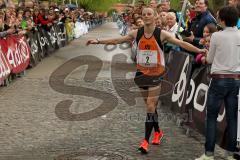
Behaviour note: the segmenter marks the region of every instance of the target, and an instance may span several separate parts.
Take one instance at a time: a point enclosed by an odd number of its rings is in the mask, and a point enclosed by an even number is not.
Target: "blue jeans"
[[[206,134],[206,138],[205,149],[206,153],[213,153],[214,151],[216,139],[216,134],[217,118],[222,104],[224,101],[226,113],[227,129],[228,134],[227,135],[228,142],[227,145],[227,150],[231,152],[232,152],[236,151],[237,141],[237,124],[238,102],[238,96],[240,80],[235,80],[230,78],[228,79],[212,79],[208,92],[207,103],[207,119]]]

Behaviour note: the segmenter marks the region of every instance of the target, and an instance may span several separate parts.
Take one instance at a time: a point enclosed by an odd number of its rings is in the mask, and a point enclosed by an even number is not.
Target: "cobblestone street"
[[[129,84],[121,81],[122,72],[128,72],[125,67],[120,68],[115,67],[122,64],[122,60],[126,59],[127,62],[131,63],[130,56],[130,49],[126,49],[126,46],[122,45],[116,47],[110,46],[97,45],[85,46],[86,40],[93,38],[106,38],[119,36],[119,32],[115,23],[107,23],[93,30],[88,34],[78,39],[73,41],[65,47],[58,50],[38,64],[35,68],[29,69],[24,77],[16,79],[7,87],[0,87],[0,160],[193,160],[204,152],[204,137],[194,132],[189,136],[185,134],[185,130],[177,125],[175,120],[175,116],[168,110],[168,106],[159,106],[158,111],[160,114],[159,123],[165,134],[162,145],[156,146],[150,146],[150,152],[146,155],[141,155],[137,150],[139,144],[144,137],[145,108],[143,99],[137,97],[135,102],[134,97],[123,91]],[[217,146],[216,153],[216,160],[223,159],[224,152]],[[129,83],[134,74],[133,72],[129,72],[127,76]],[[138,91],[136,85],[132,90]],[[133,71],[134,67],[129,70]]]

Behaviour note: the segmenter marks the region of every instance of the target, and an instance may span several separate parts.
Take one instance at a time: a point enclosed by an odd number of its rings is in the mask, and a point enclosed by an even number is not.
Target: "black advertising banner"
[[[26,36],[27,37],[27,41],[30,47],[31,51],[30,67],[31,66],[33,66],[39,63],[40,60],[41,62],[41,49],[38,39],[36,32],[28,32]]]
[[[38,30],[38,31],[37,35],[38,39],[41,49],[42,52],[41,55],[43,59],[48,53],[48,45],[49,43],[47,38],[45,37],[44,30],[39,27]]]
[[[193,58],[192,56],[183,52],[176,52],[172,51],[169,53],[168,60],[169,62],[167,66],[167,73],[163,80],[165,80],[171,82],[174,86],[174,90],[173,88],[172,94],[167,97],[168,100],[162,100],[169,106],[171,106],[171,110],[175,113],[186,113],[186,110],[187,112],[185,105],[188,85],[190,80],[191,67],[191,63]],[[162,92],[165,92],[165,90],[169,90],[169,88],[166,88],[163,84],[162,88]]]
[[[41,49],[44,55],[47,56],[45,55],[49,54],[55,50],[51,42],[50,36],[48,35],[52,35],[47,31],[46,31],[43,29],[39,27],[38,29],[39,31],[38,39],[40,43]]]
[[[45,42],[48,44],[46,45],[47,47],[48,54],[52,53],[55,49],[54,46],[54,42],[55,44],[56,40],[54,36],[52,38],[51,34],[52,36],[51,32],[51,28],[50,31],[47,31],[43,29],[42,31],[44,36]]]
[[[67,45],[68,40],[66,32],[66,29],[64,24],[58,23],[60,24],[58,24],[53,27],[55,27],[55,31],[57,34],[57,38],[59,48],[60,47],[65,47],[63,46]]]
[[[196,68],[192,72],[192,65],[194,62],[193,56],[186,53],[180,52],[173,52],[173,51],[169,53],[167,67],[168,71],[164,78],[166,80],[174,84],[174,89],[171,95],[165,97],[161,99],[167,106],[171,106],[171,111],[178,114],[186,114],[188,117],[188,125],[192,128],[198,130],[201,134],[205,134],[206,112],[207,93],[210,80],[208,77],[210,66],[203,66]],[[224,134],[226,126],[225,117],[225,110],[223,104],[217,120],[218,121],[217,128],[218,136],[217,142],[224,148],[226,143],[226,139],[224,139]],[[170,89],[163,85],[162,88],[162,92],[166,92],[164,90]]]
[[[209,74],[210,66],[203,66],[195,69],[191,78],[189,90],[188,88],[188,97],[186,103],[188,107],[189,111],[189,117],[190,123],[189,123],[191,127],[198,130],[201,134],[205,134],[206,118],[206,111],[207,105],[206,107],[207,99],[207,94],[209,86],[210,81]],[[224,104],[223,104],[217,120],[218,124],[217,125],[218,136],[217,142],[220,143],[222,142],[225,128],[226,128],[225,117],[225,113]]]
[[[49,32],[47,32],[48,35],[50,39],[51,45],[52,45],[54,49],[59,49],[58,40],[57,33],[55,27],[56,26],[52,26]]]

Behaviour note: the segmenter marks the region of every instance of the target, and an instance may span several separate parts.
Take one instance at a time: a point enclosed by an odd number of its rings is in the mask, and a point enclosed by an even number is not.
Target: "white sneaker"
[[[232,157],[234,156],[228,156],[226,160],[234,160],[236,159]]]
[[[204,154],[202,156],[194,160],[214,160],[214,156],[208,156]]]

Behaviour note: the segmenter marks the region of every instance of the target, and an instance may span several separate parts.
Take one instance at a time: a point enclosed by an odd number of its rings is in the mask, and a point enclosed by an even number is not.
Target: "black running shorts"
[[[148,90],[149,87],[155,87],[160,85],[162,78],[162,76],[148,76],[143,74],[142,72],[138,71],[137,71],[135,76],[134,81],[139,88],[146,90]]]

